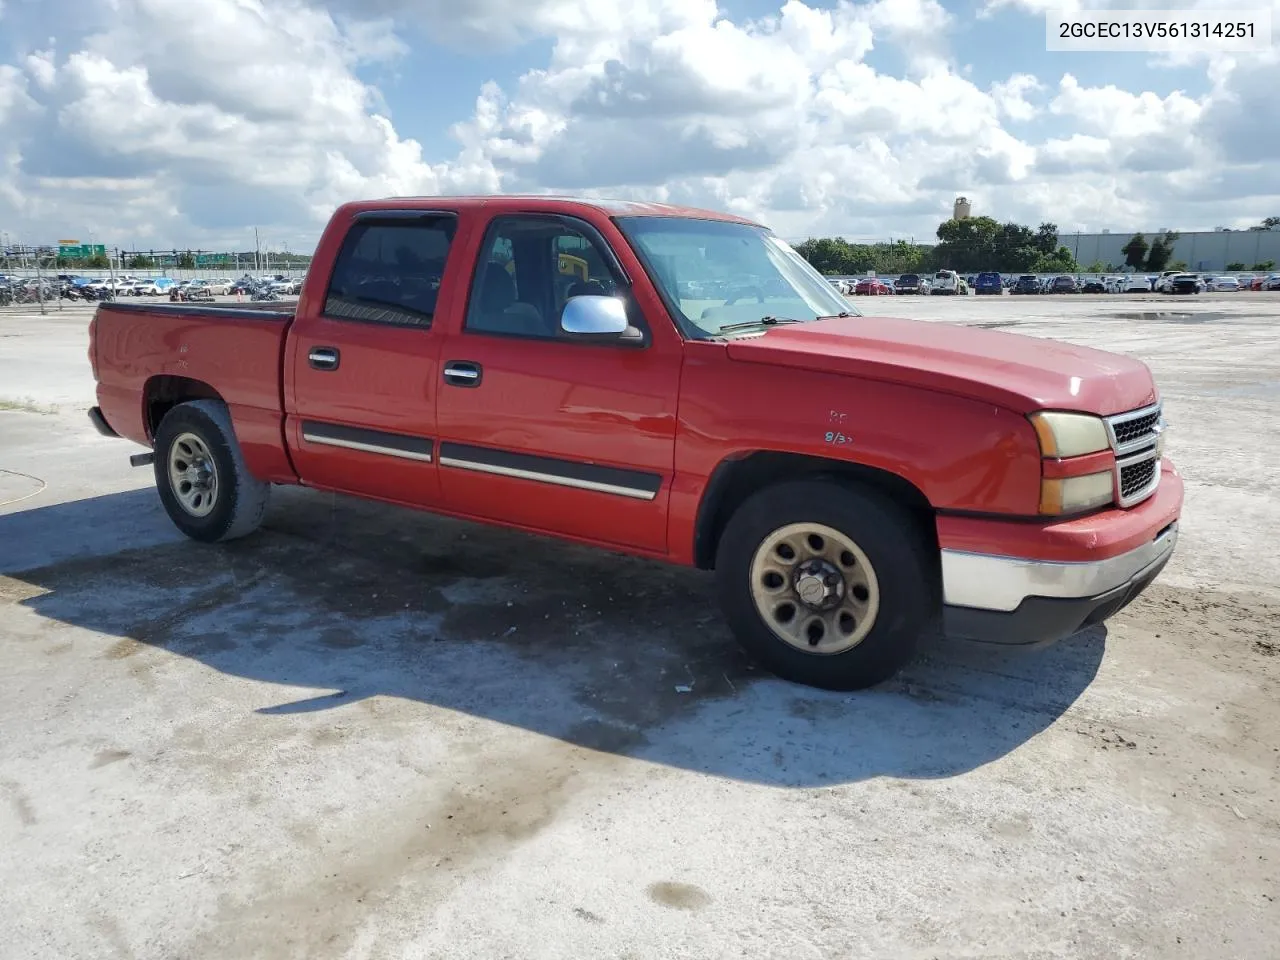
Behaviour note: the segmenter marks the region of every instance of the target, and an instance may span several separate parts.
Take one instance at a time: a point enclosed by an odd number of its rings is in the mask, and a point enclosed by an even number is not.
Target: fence
[[[58,312],[83,305],[87,302],[66,292],[68,277],[96,280],[121,280],[126,279],[179,281],[205,279],[235,280],[245,275],[298,278],[306,272],[307,264],[291,261],[273,263],[268,259],[259,260],[259,269],[254,269],[254,258],[238,258],[228,264],[190,268],[161,267],[136,269],[96,268],[71,268],[53,252],[27,250],[22,256],[0,256],[0,310],[8,312]]]

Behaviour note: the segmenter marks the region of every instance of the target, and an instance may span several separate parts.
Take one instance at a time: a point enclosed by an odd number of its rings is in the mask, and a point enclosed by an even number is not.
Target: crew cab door
[[[629,278],[599,232],[585,221],[560,215],[523,213],[495,215],[483,229],[464,317],[446,339],[441,359],[437,416],[442,494],[448,510],[570,537],[666,552],[666,510],[673,468],[676,413],[682,349],[673,331],[658,339],[644,326],[645,338],[636,344],[585,342],[562,337],[558,318],[568,297],[581,294],[618,295],[628,299],[633,326],[646,324],[629,295]]]
[[[436,314],[446,309],[450,295],[448,261],[459,221],[454,213],[418,211],[369,211],[355,217],[334,262],[330,282],[323,296],[303,300],[291,331],[291,346],[286,362],[286,406],[294,464],[304,484],[427,507],[439,503],[435,442],[435,406],[440,382],[438,357],[444,337],[434,322]]]

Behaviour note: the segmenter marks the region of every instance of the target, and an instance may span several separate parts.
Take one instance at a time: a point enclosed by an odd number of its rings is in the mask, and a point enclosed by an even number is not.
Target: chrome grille
[[[1157,488],[1160,480],[1160,439],[1164,426],[1161,405],[1155,405],[1109,417],[1106,421],[1109,438],[1116,457],[1115,482],[1116,502],[1119,507],[1131,507],[1151,496]]]
[[[1154,439],[1154,429],[1160,420],[1161,412],[1157,410],[1128,420],[1119,421],[1112,426],[1118,444],[1125,445],[1150,436]]]
[[[1155,459],[1147,459],[1132,463],[1120,468],[1120,496],[1122,500],[1127,500],[1144,491],[1153,481],[1157,465]]]

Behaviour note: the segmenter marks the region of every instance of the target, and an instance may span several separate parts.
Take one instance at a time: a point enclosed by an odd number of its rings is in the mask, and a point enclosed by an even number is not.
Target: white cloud
[[[71,17],[91,0],[42,0],[49,23],[39,46],[0,66],[0,220],[47,237],[70,230],[158,244],[232,242],[256,222],[301,247],[336,203],[358,197],[458,191],[565,190],[655,198],[724,208],[769,221],[785,234],[929,235],[959,193],[996,217],[1095,227],[1156,221],[1184,226],[1185,197],[1215,196],[1214,222],[1250,223],[1274,209],[1280,121],[1274,98],[1275,62],[1252,56],[1207,64],[1207,93],[1194,94],[1091,84],[1087,76],[1017,73],[977,86],[964,62],[991,51],[947,46],[957,18],[933,0],[873,0],[825,7],[789,0],[758,20],[731,19],[710,0],[469,0],[219,0],[111,0],[111,16]],[[551,42],[549,55],[514,81],[467,90],[430,88],[423,95],[453,97],[452,149],[440,150],[440,131],[407,130],[393,119],[369,76],[386,69],[420,79],[440,40],[479,56],[500,50],[505,63],[536,48],[514,46],[531,39]],[[884,51],[904,64],[901,76],[881,72]],[[1042,11],[1039,0],[1010,0],[1017,10]],[[1044,26],[1028,18],[1029,37],[1039,43]]]
[[[991,97],[1002,114],[1013,120],[1026,121],[1036,116],[1039,111],[1037,107],[1027,99],[1027,94],[1039,92],[1043,89],[1043,84],[1035,77],[1029,74],[1021,73],[1012,76],[1006,81],[994,83],[991,88]]]

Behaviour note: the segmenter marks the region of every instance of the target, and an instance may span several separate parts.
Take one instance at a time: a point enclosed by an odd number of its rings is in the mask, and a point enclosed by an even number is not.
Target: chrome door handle
[[[310,366],[315,369],[325,371],[337,370],[340,362],[340,353],[336,348],[326,347],[314,347],[309,351],[308,358]]]
[[[446,384],[463,387],[475,387],[480,384],[482,377],[482,367],[477,363],[466,361],[451,361],[444,364],[443,375]]]

